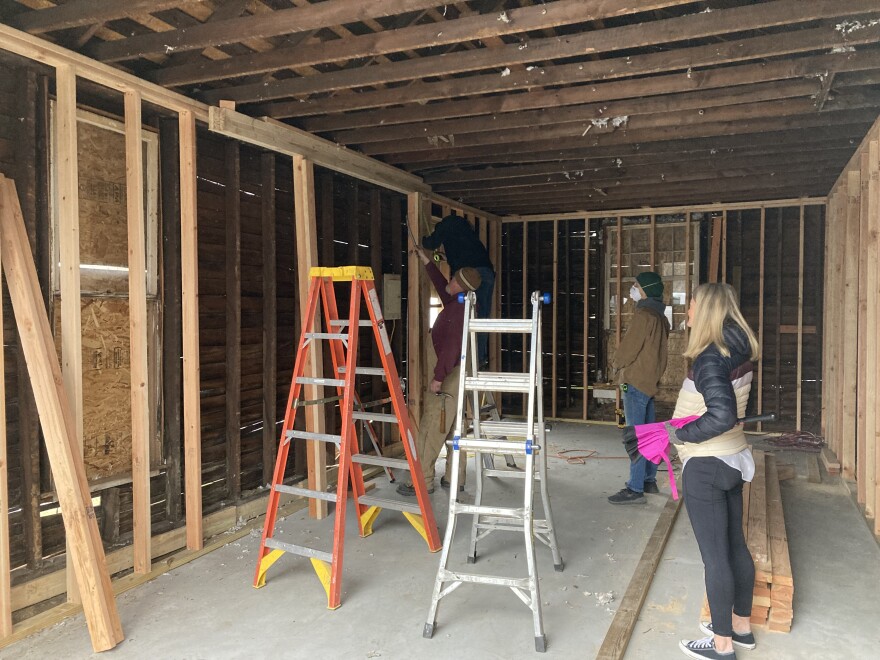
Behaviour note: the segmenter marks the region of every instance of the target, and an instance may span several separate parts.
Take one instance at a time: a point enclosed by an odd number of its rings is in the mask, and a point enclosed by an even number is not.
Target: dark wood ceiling
[[[427,0],[0,0],[1,21],[209,103],[232,99],[243,113],[280,119],[420,175],[439,193],[501,215],[784,198],[826,194],[880,110],[880,0],[476,0],[444,4]]]

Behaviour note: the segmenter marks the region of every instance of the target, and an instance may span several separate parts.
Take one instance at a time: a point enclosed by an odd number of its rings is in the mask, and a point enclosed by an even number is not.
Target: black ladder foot
[[[554,568],[556,572],[563,572],[564,570],[564,562],[560,562],[559,564],[554,564]]]
[[[423,633],[423,637],[429,639],[433,638],[434,624],[430,623],[426,623],[424,627]]]
[[[545,635],[535,636],[535,648],[537,652],[546,652],[546,639]]]

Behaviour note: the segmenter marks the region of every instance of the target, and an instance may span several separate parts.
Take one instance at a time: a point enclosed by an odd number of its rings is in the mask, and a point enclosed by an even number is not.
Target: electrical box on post
[[[387,320],[399,320],[401,317],[401,275],[397,274],[383,274],[382,305],[383,316]]]

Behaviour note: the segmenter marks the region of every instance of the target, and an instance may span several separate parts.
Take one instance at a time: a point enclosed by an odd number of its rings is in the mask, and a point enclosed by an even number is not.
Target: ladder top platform
[[[310,268],[309,277],[330,278],[334,281],[374,280],[373,270],[369,267],[355,266],[346,266],[342,267],[314,267]]]

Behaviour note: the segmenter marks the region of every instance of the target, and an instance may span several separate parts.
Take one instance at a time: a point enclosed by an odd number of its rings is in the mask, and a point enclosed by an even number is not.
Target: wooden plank
[[[262,484],[270,483],[278,445],[277,418],[277,301],[276,261],[277,257],[276,232],[276,156],[272,153],[262,153],[261,158],[261,219],[263,310],[263,324],[262,347],[263,357],[262,380],[263,407],[262,456]]]
[[[300,154],[293,158],[293,181],[296,235],[298,289],[300,300],[304,301],[308,299],[310,269],[318,265],[314,175],[314,164]],[[325,445],[316,441],[308,441],[307,450],[309,489],[324,491],[327,487]],[[303,374],[308,377],[319,378],[323,376],[323,356],[316,342],[311,342],[308,347]],[[312,433],[325,433],[325,423],[322,406],[307,406],[305,410],[306,429]],[[321,519],[328,515],[327,501],[309,499],[309,513],[312,518]],[[306,399],[321,399],[321,387],[314,385],[304,385]],[[302,304],[300,319],[303,329],[307,327],[309,319],[305,318],[306,305]]]
[[[64,385],[71,399],[75,435],[75,439],[79,446],[78,454],[82,457],[83,447],[82,347],[79,236],[78,149],[76,111],[76,73],[73,67],[63,64],[56,69],[56,123],[57,215],[60,262],[59,275],[61,299],[61,356]],[[68,577],[68,602],[79,602],[76,578],[71,571]]]
[[[717,215],[712,217],[711,232],[711,241],[709,259],[708,282],[713,283],[718,282],[718,272],[721,248],[722,220],[721,216]]]
[[[866,357],[868,340],[866,335],[867,323],[867,308],[868,288],[867,269],[869,234],[869,192],[870,172],[868,151],[864,151],[860,160],[860,198],[859,225],[860,243],[858,269],[858,316],[857,367],[858,371],[856,408],[857,412],[856,431],[856,498],[861,505],[866,503],[867,455],[867,403],[866,394],[868,374]]]
[[[789,551],[788,541],[784,517],[781,490],[776,465],[775,456],[769,453],[766,457],[767,505],[767,514],[768,532],[772,570],[772,586],[781,585],[793,587],[793,582]]]
[[[422,339],[421,333],[422,323],[419,300],[421,296],[420,283],[422,276],[422,264],[413,249],[409,249],[407,267],[408,272],[407,293],[407,342],[406,346],[407,364],[407,398],[411,419],[420,420],[424,395],[422,390],[423,368],[419,349]],[[410,242],[412,237],[421,240],[421,225],[420,216],[423,206],[422,194],[418,193],[409,193],[408,198],[407,217],[406,221],[411,235]]]
[[[71,0],[65,3],[37,10],[24,12],[11,18],[9,24],[21,30],[34,34],[40,34],[48,32],[98,24],[123,18],[133,18],[138,15],[162,11],[180,6],[188,0]]]
[[[722,211],[721,238],[721,282],[727,283],[727,262],[728,224],[727,209]]]
[[[148,573],[151,566],[150,460],[149,377],[147,327],[149,322],[147,311],[147,266],[144,197],[143,147],[140,93],[131,90],[124,96],[125,114],[126,183],[128,237],[130,360],[132,435],[132,485],[134,570],[138,573]]]
[[[836,475],[840,473],[841,469],[841,464],[833,452],[830,448],[824,447],[820,455],[822,462],[826,470],[829,475]]]
[[[224,78],[270,72],[295,65],[300,66],[370,57],[411,49],[434,48],[439,46],[499,37],[503,35],[520,33],[670,7],[687,3],[692,0],[637,0],[609,5],[601,0],[563,0],[552,4],[521,7],[506,10],[507,21],[500,21],[498,12],[467,15],[463,13],[456,19],[448,18],[441,23],[441,30],[435,22],[347,37],[329,48],[326,42],[278,48],[262,53],[256,53],[195,65],[167,67],[155,74],[155,82],[167,86],[176,86]]]
[[[200,550],[203,546],[202,509],[202,480],[199,333],[198,298],[198,251],[196,137],[195,117],[191,111],[181,111],[179,115],[180,203],[182,319],[184,468],[187,544],[189,550]]]
[[[755,562],[756,574],[756,580],[769,581],[772,575],[772,569],[767,528],[767,514],[765,456],[764,452],[754,451],[755,475],[751,483],[748,516],[748,527],[747,544]]]
[[[669,499],[659,517],[631,579],[626,591],[596,656],[597,660],[620,660],[624,655],[661,558],[678,514],[682,500]]]
[[[165,479],[166,513],[170,522],[181,520],[182,512],[181,494],[183,490],[181,470],[182,390],[182,370],[181,365],[182,345],[181,258],[179,138],[178,119],[160,119],[160,165],[162,204],[161,220],[162,226],[162,299],[164,310],[162,317],[162,378],[164,455],[166,466]]]
[[[5,377],[0,377],[0,639],[10,636],[13,630],[11,602],[11,581],[9,513],[10,505],[8,494],[8,466],[6,412],[6,396]],[[0,333],[5,326],[2,301],[3,297],[2,281],[0,281]],[[5,351],[0,346],[0,374],[5,374]],[[0,262],[2,262],[2,251],[0,251]]]
[[[523,221],[522,266],[521,276],[522,296],[522,318],[530,318],[528,282],[528,270],[529,266],[528,253],[528,236],[529,222]],[[521,370],[524,374],[529,371],[528,360],[529,342],[529,338],[524,334],[522,338],[521,361]],[[524,416],[528,413],[526,397],[521,397],[521,414]]]
[[[40,416],[69,544],[68,565],[74,567],[94,650],[99,651],[112,648],[122,640],[123,636],[111,589],[103,550],[87,485],[84,465],[79,455],[73,411],[62,380],[61,371],[42,298],[14,183],[0,176],[0,227],[0,250],[21,341],[25,353]]]
[[[842,450],[839,454],[844,478],[855,480],[856,438],[856,414],[858,367],[857,340],[858,320],[858,276],[859,252],[860,170],[849,171],[847,183],[844,286],[843,317],[846,321],[842,330],[842,359],[843,363],[842,386],[838,393],[843,402],[842,433]]]
[[[584,218],[584,280],[583,284],[584,296],[583,321],[583,388],[582,419],[585,421],[589,419],[589,412],[588,407],[590,387],[589,378],[589,331],[590,309],[590,280],[589,276],[590,264],[590,218]]]
[[[797,352],[796,375],[796,429],[802,429],[803,352],[803,341],[804,327],[803,320],[804,312],[803,308],[804,300],[804,274],[805,270],[804,253],[805,218],[803,205],[800,205],[799,224],[798,263],[797,320]]]
[[[765,246],[766,224],[766,207],[762,206],[760,210],[759,253],[758,311],[758,337],[759,355],[757,363],[757,414],[763,414],[763,367],[764,345],[764,296],[765,274]],[[760,433],[763,429],[763,424],[758,422],[757,429]]]
[[[429,8],[437,5],[435,0],[386,0],[381,3],[365,4],[359,0],[337,0],[329,3],[320,3],[212,22],[164,32],[143,34],[120,40],[103,42],[89,50],[90,56],[102,61],[116,61],[136,58],[151,54],[162,54],[172,51],[177,52],[241,42],[245,38],[266,38],[309,30],[313,30]]]
[[[869,183],[867,193],[869,201],[867,212],[868,219],[867,236],[862,246],[867,254],[866,269],[867,292],[866,299],[866,347],[862,358],[866,366],[865,396],[867,405],[865,419],[866,451],[866,497],[865,502],[866,514],[874,516],[874,534],[880,536],[880,518],[877,514],[880,498],[877,479],[880,474],[880,404],[878,394],[879,368],[878,361],[878,337],[880,318],[880,269],[878,261],[880,246],[880,162],[880,127],[872,128],[873,138],[867,145],[869,162],[868,167]]]
[[[806,457],[808,476],[808,481],[811,483],[820,483],[822,482],[817,455],[813,454],[808,454]]]
[[[557,417],[557,397],[558,383],[557,378],[558,316],[557,311],[559,306],[558,295],[558,264],[559,248],[558,221],[553,221],[552,255],[552,322],[551,320],[552,330],[551,349],[552,353],[551,374],[551,382],[553,383],[551,391],[551,413],[553,417]]]
[[[240,146],[238,142],[230,140],[224,144],[225,158],[225,288],[225,317],[226,322],[225,343],[225,396],[226,478],[229,497],[235,502],[241,495],[241,343],[242,339],[241,322],[241,200]]]
[[[292,126],[271,120],[255,119],[229,109],[212,107],[209,114],[209,126],[210,130],[263,148],[293,156],[302,155],[317,164],[325,166],[356,178],[404,193],[417,192],[430,192],[430,188],[418,177],[386,164],[312,135]]]
[[[685,244],[684,259],[686,267],[685,272],[685,287],[686,297],[685,302],[686,308],[689,308],[692,294],[692,274],[694,269],[691,263],[691,246],[692,238],[691,233],[692,225],[691,212],[685,212]],[[690,329],[685,322],[685,345],[688,342]]]

